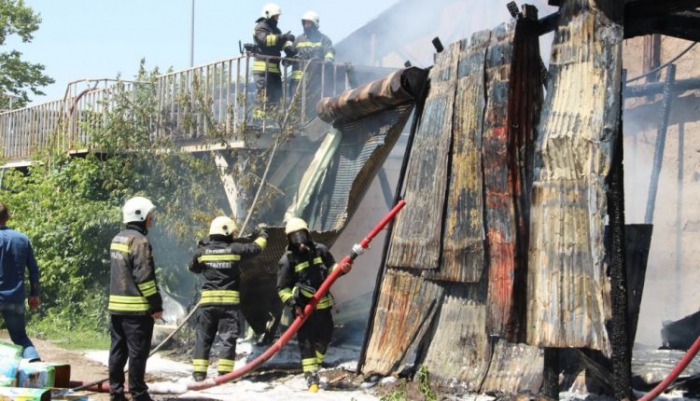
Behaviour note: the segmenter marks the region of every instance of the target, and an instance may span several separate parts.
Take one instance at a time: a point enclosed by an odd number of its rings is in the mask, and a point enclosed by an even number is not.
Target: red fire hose
[[[405,205],[405,200],[400,200],[397,204],[380,222],[376,227],[369,232],[359,245],[361,249],[357,249],[353,246],[353,251],[342,259],[338,266],[323,283],[305,307],[302,315],[297,317],[282,336],[269,348],[262,354],[241,368],[224,375],[212,378],[199,382],[192,382],[187,385],[187,389],[196,391],[206,389],[241,378],[246,374],[250,372],[272,357],[282,349],[291,339],[307,319],[319,301],[326,293],[340,275],[349,272],[353,262],[363,250],[367,248],[370,242],[396,215]]]
[[[639,399],[638,401],[649,401],[654,399],[658,396],[679,376],[700,350],[700,335],[688,350],[682,359],[678,363],[665,379],[660,382],[656,387]]]

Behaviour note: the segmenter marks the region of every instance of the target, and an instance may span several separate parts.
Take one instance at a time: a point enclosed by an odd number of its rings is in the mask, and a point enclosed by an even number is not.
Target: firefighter
[[[149,355],[155,319],[161,318],[163,312],[161,296],[158,289],[151,246],[147,238],[148,230],[154,224],[155,207],[150,200],[142,197],[135,197],[126,201],[123,207],[123,221],[126,225],[125,229],[114,237],[110,246],[111,266],[109,303],[111,342],[109,361],[110,400],[124,401],[124,366],[129,359],[129,391],[135,401],[151,401],[144,378],[147,360]]]
[[[321,97],[322,77],[322,68],[326,69],[325,74],[332,73],[329,67],[334,62],[335,52],[332,41],[325,35],[319,31],[320,21],[319,15],[313,11],[308,11],[302,15],[301,21],[304,33],[296,38],[289,56],[306,61],[293,63],[292,71],[289,84],[289,96],[299,99],[304,95],[306,99],[306,111],[307,115],[315,111],[316,104]],[[306,85],[298,90],[303,78]],[[303,93],[295,94],[300,89]],[[326,67],[322,67],[325,62]]]
[[[292,312],[295,317],[303,314],[303,308],[333,270],[339,268],[330,252],[326,246],[313,241],[305,221],[299,218],[290,218],[285,228],[288,240],[288,246],[286,252],[282,255],[278,266],[277,289],[282,302],[291,308]],[[319,386],[319,378],[318,371],[324,359],[333,331],[333,319],[331,314],[333,302],[329,292],[320,300],[315,309],[298,331],[297,338],[301,355],[301,363],[309,391],[317,393]]]
[[[231,372],[234,366],[236,342],[239,335],[239,307],[240,295],[239,291],[241,278],[240,264],[243,260],[257,255],[265,249],[267,244],[267,233],[264,225],[259,225],[253,234],[255,240],[251,243],[236,241],[233,236],[238,229],[234,220],[225,216],[219,216],[212,221],[209,232],[209,241],[202,241],[189,266],[189,270],[197,274],[203,274],[204,278],[199,306],[195,345],[193,357],[193,380],[201,381],[206,378],[211,347],[218,332],[223,345],[218,363],[218,374],[222,375]]]
[[[278,26],[281,10],[278,5],[270,3],[264,6],[261,17],[257,19],[253,35],[256,49],[256,54],[253,65],[253,74],[257,91],[256,104],[254,108],[254,118],[263,120],[266,116],[266,109],[273,110],[277,108],[282,95],[282,84],[280,64],[281,50],[290,51],[295,38],[293,34],[289,33],[282,34]]]

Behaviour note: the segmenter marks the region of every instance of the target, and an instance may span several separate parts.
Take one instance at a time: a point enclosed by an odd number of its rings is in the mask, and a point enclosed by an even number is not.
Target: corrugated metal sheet
[[[393,267],[399,267],[419,269],[437,269],[441,251],[441,234],[447,183],[448,162],[452,133],[452,117],[456,91],[458,62],[461,42],[451,44],[444,52],[438,54],[434,67],[429,74],[430,90],[419,127],[415,135],[413,150],[410,157],[407,173],[410,178],[407,182],[405,198],[408,205],[398,217],[395,223],[387,264]]]
[[[329,123],[336,124],[356,120],[386,110],[391,107],[412,103],[414,99],[419,93],[427,77],[427,71],[416,67],[412,67],[395,71],[387,76],[364,85],[355,89],[347,91],[336,97],[322,99],[316,106],[316,110],[320,119]]]
[[[503,337],[510,317],[513,298],[516,236],[513,175],[513,155],[510,151],[513,139],[509,127],[513,122],[509,120],[508,108],[511,80],[511,69],[515,23],[500,26],[493,30],[486,62],[487,107],[484,119],[483,144],[482,148],[483,162],[487,259],[489,268],[488,274],[489,280],[487,328],[489,335]]]
[[[522,344],[515,344],[509,343],[504,340],[498,340],[495,345],[488,373],[480,391],[486,393],[496,392],[513,394],[522,393],[538,394],[542,385],[542,374],[544,359],[543,350]]]
[[[423,235],[428,238],[434,220],[441,218],[435,225],[444,224],[444,245],[440,270],[402,269],[403,280],[397,284],[391,258],[386,262],[390,266],[382,281],[383,304],[377,307],[368,348],[365,373],[377,370],[366,367],[378,365],[374,353],[381,353],[383,371],[393,372],[406,357],[400,350],[409,348],[422,339],[409,340],[419,329],[405,327],[425,310],[425,301],[415,306],[400,302],[405,309],[388,315],[386,300],[401,285],[401,298],[434,298],[438,303],[438,309],[415,362],[427,365],[432,378],[445,385],[476,391],[502,389],[506,392],[538,391],[541,384],[542,354],[538,348],[522,344],[511,344],[498,337],[518,338],[521,316],[516,304],[525,300],[524,262],[520,259],[526,250],[529,197],[522,194],[523,188],[529,188],[534,144],[534,129],[542,101],[538,36],[531,29],[533,21],[520,20],[517,24],[503,25],[494,30],[473,34],[470,43],[461,41],[450,152],[444,216],[439,216],[440,201],[432,193],[435,179],[442,178],[434,172],[429,176],[414,166],[428,155],[435,157],[439,143],[416,145],[411,154],[411,167],[407,172],[407,200],[411,189],[422,188],[414,214],[403,214],[404,224],[412,221],[414,230],[423,230]],[[431,253],[410,249],[403,256],[415,265],[432,263]],[[421,123],[440,124],[449,118],[434,119],[439,110],[426,108]],[[445,296],[441,299],[434,293],[422,292],[428,282],[437,282],[444,288]],[[409,242],[394,233],[390,251],[407,250]],[[429,100],[433,97],[431,81]],[[429,210],[423,203],[432,202]],[[397,241],[402,242],[402,247],[395,247]],[[417,249],[418,241],[411,243]]]
[[[612,139],[619,117],[619,107],[615,107],[619,97],[622,33],[606,28],[606,17],[588,1],[566,1],[552,49],[550,69],[551,76],[541,122],[537,150],[537,168],[533,188],[531,234],[528,283],[530,289],[527,318],[527,340],[529,344],[544,347],[588,347],[610,354],[610,345],[604,322],[610,310],[605,304],[607,280],[604,263],[603,220],[607,213],[604,180],[610,168]]]
[[[446,284],[447,294],[436,319],[436,327],[424,362],[431,374],[431,378],[448,386],[464,388],[469,391],[479,391],[483,379],[488,369],[491,351],[485,329],[487,309],[485,304],[486,298],[486,277],[480,284],[472,284],[452,283]]]
[[[375,373],[386,375],[393,373],[406,359],[409,350],[415,348],[416,342],[422,339],[419,334],[426,332],[439,304],[444,292],[443,288],[439,284],[423,279],[412,274],[394,269],[389,269],[383,277],[381,290],[376,311],[375,328],[367,345],[367,357],[365,361],[363,370],[366,374]]]
[[[486,54],[492,31],[484,31],[473,34],[469,47],[464,40],[460,56],[456,100],[453,119],[453,135],[451,151],[451,172],[449,176],[447,205],[444,220],[444,229],[442,262],[439,271],[426,272],[431,279],[474,283],[480,280],[485,266],[482,156],[481,152],[483,116],[486,102],[484,82]]]

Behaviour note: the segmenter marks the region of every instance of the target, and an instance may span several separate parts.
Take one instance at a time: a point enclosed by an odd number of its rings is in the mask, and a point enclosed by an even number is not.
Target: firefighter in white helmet
[[[110,318],[111,343],[109,359],[110,400],[115,401],[125,401],[124,388],[124,368],[128,358],[129,364],[129,391],[134,401],[151,401],[145,379],[146,363],[149,355],[154,324],[154,320],[160,318],[163,312],[161,296],[158,289],[151,246],[147,237],[149,228],[154,224],[155,206],[148,198],[134,197],[125,202],[122,210],[125,229],[114,237],[110,246],[111,265],[110,282],[110,293],[108,307]]]
[[[208,241],[202,241],[189,266],[189,270],[204,277],[198,311],[195,346],[193,354],[194,381],[205,380],[209,364],[209,355],[214,340],[218,334],[222,342],[222,348],[219,354],[218,365],[218,374],[221,375],[232,372],[234,366],[236,343],[239,333],[239,322],[240,284],[241,278],[240,263],[245,260],[261,253],[267,246],[267,233],[263,224],[257,226],[253,234],[254,240],[250,242],[236,239],[238,228],[234,220],[225,216],[218,216],[211,223]]]
[[[297,36],[289,53],[291,57],[303,60],[303,62],[294,62],[290,79],[289,94],[290,98],[300,99],[304,95],[306,99],[307,116],[315,112],[316,105],[321,96],[322,76],[332,77],[332,64],[335,60],[335,52],[332,41],[319,30],[320,24],[320,17],[315,11],[308,11],[301,16],[301,22],[304,34]],[[325,75],[321,72],[325,68]],[[297,90],[301,92],[296,94]]]
[[[313,241],[306,222],[299,218],[293,217],[286,224],[285,230],[288,240],[288,248],[281,258],[278,265],[277,289],[282,302],[291,308],[294,316],[302,315],[304,307],[321,285],[334,269],[339,268],[330,252],[326,246]],[[302,370],[305,374],[309,391],[316,392],[320,383],[318,371],[324,359],[333,331],[333,319],[331,314],[333,303],[331,295],[327,293],[319,302],[315,309],[297,333],[297,337],[301,355]]]
[[[282,50],[290,50],[295,38],[290,32],[283,34],[278,27],[279,19],[282,13],[281,9],[277,4],[269,3],[264,6],[261,15],[256,21],[253,35],[256,51],[252,69],[257,91],[256,103],[254,109],[254,118],[259,119],[266,118],[267,111],[276,109],[282,96],[282,84],[280,64]]]

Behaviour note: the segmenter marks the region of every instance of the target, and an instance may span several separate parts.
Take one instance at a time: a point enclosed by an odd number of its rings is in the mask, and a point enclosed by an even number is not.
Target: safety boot
[[[118,393],[120,394],[110,394],[109,399],[110,397],[110,401],[127,401],[127,399],[123,393]]]
[[[319,376],[317,372],[307,372],[305,374],[308,391],[311,392],[315,393],[319,391],[319,386],[320,380]]]
[[[197,382],[200,382],[205,380],[206,378],[206,373],[202,372],[194,372],[193,375],[193,380]]]

